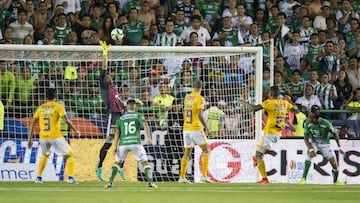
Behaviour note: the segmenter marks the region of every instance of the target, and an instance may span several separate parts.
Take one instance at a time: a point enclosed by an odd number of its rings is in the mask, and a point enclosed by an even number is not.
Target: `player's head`
[[[270,93],[270,97],[274,99],[278,98],[280,94],[280,90],[279,90],[278,86],[273,86],[270,88],[270,92],[268,93]]]
[[[197,78],[194,82],[193,86],[194,90],[195,91],[200,92],[202,88],[202,81],[198,79]]]
[[[52,88],[48,88],[46,92],[47,101],[48,100],[52,100],[56,99],[56,89]]]
[[[312,122],[317,122],[317,121],[320,117],[320,107],[316,105],[312,105],[314,106],[311,106],[309,115],[311,123]]]
[[[127,110],[135,111],[136,107],[136,101],[133,99],[129,99],[127,102],[126,106]]]

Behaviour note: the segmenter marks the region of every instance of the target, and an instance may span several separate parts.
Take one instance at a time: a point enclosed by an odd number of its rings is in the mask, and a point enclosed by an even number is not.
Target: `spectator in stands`
[[[290,112],[289,111],[286,115],[285,120],[285,125],[283,130],[282,131],[282,136],[289,137],[294,136],[294,131],[295,133],[298,124],[297,121],[295,114],[296,113]]]
[[[104,18],[101,15],[101,8],[100,4],[95,4],[92,8],[91,26],[92,27],[96,29],[99,32],[101,28],[104,28]],[[112,26],[114,22],[111,17],[106,17],[105,19],[107,19],[109,18],[111,22],[111,24]]]
[[[11,14],[7,7],[8,6],[3,4],[5,3],[2,1],[0,1],[0,12],[2,16],[0,22],[0,33],[4,33],[5,29],[8,25],[9,23],[9,18]],[[8,3],[10,2],[9,0]]]
[[[240,32],[236,29],[232,27],[231,18],[232,17],[228,14],[225,14],[225,16],[223,16],[222,22],[222,26],[221,30],[220,30],[214,34],[213,39],[214,40],[215,39],[220,41],[221,46],[238,46],[244,43],[244,41],[242,36]]]
[[[189,70],[185,70],[181,72],[181,83],[175,86],[174,94],[176,98],[183,98],[188,94],[192,92],[192,81],[193,83],[192,76],[192,72]]]
[[[195,7],[195,4],[192,3],[191,0],[182,0],[182,2],[178,3],[173,9],[173,14],[176,14],[178,10],[183,10],[184,12],[184,19],[185,23],[189,23],[193,20],[191,20],[192,16],[192,13]]]
[[[144,34],[145,35],[149,35],[149,31],[145,24],[142,21],[138,20],[138,10],[135,8],[131,8],[130,11],[129,15],[129,19],[128,23],[124,26],[124,36],[125,34],[124,40],[124,44],[127,45],[140,45],[141,40]]]
[[[339,32],[337,28],[337,24],[336,20],[332,17],[328,17],[327,19],[326,17],[326,26],[327,24],[326,35],[327,39],[333,41],[334,43],[338,43],[338,40],[342,38],[343,38],[343,34]]]
[[[321,10],[321,14],[317,15],[314,20],[313,25],[316,31],[322,30],[326,30],[327,28],[326,22],[326,18],[327,18],[331,16],[331,6],[329,2],[328,1],[324,1],[322,4]]]
[[[348,78],[347,74],[345,70],[340,70],[338,74],[338,76],[336,80],[333,84],[335,86],[338,96],[336,100],[334,101],[334,105],[335,109],[344,109],[345,106],[352,100],[353,96],[353,90]],[[338,118],[344,121],[346,118],[346,114],[342,112]]]
[[[57,75],[57,70],[55,66],[50,66],[52,67],[49,67],[47,72],[43,75],[45,76],[44,79],[39,79],[38,90],[37,89],[38,99],[39,104],[41,103],[46,99],[45,94],[47,89],[50,88],[55,88],[60,90],[62,89],[64,85],[63,84],[64,81],[58,73]],[[59,95],[58,99],[62,99],[62,97],[63,96]]]
[[[301,105],[302,108],[301,109],[302,112],[307,112],[310,110],[311,106],[316,105],[320,107],[321,107],[321,103],[320,100],[317,95],[314,95],[314,88],[312,85],[308,84],[307,84],[305,88],[305,91],[304,96],[298,98],[295,102],[297,104]]]
[[[349,62],[349,67],[345,70],[346,72],[353,89],[354,90],[355,90],[360,87],[360,74],[359,59],[357,57],[353,56],[351,56]]]
[[[344,108],[348,110],[352,110],[355,112],[347,119],[352,120],[360,120],[360,88],[357,88],[355,94],[355,100],[350,102],[351,103],[348,103],[346,107]]]
[[[237,15],[235,23],[233,20],[232,25],[232,26],[239,30],[243,39],[249,34],[250,25],[253,24],[253,21],[251,17],[246,15],[246,9],[244,4],[237,4]]]
[[[162,33],[157,35],[157,38],[155,42],[155,46],[176,46],[177,43],[181,42],[181,38],[174,33],[174,21],[170,18],[169,17],[166,21],[165,26],[165,32]]]
[[[156,16],[156,23],[159,30],[159,33],[161,33],[165,32],[165,25],[167,20],[167,16],[165,7],[163,6],[159,6],[156,10],[155,12]]]
[[[14,74],[7,70],[7,65],[5,61],[3,60],[1,61],[0,62],[0,83],[1,85],[0,90],[1,100],[4,106],[11,107],[13,106],[13,102],[16,84],[15,78]]]
[[[130,67],[129,70],[129,79],[125,81],[123,81],[123,84],[126,84],[129,88],[130,93],[130,97],[137,99],[140,99],[141,90],[141,86],[142,86],[141,82],[139,78],[140,78],[139,69],[135,67]]]
[[[144,107],[150,107],[152,102],[151,102],[150,98],[150,94],[149,90],[145,87],[142,87],[141,94],[141,95],[140,99],[143,104]]]
[[[275,71],[274,74],[274,86],[277,86],[279,90],[280,94],[280,98],[282,98],[286,95],[287,95],[290,90],[286,85],[286,81],[284,81],[283,77],[283,73],[279,71]]]
[[[286,45],[285,46],[284,51],[284,55],[283,56],[288,60],[286,60],[288,65],[290,66],[292,70],[301,68],[300,67],[300,58],[307,54],[307,47],[304,46],[300,44],[300,34],[298,31],[294,31],[293,33],[292,31],[292,36],[291,43]]]
[[[96,29],[91,27],[91,16],[87,14],[83,16],[81,20],[81,24],[76,24],[75,30],[77,34],[79,44],[86,45],[92,44],[91,43],[91,35],[92,33],[96,33],[97,31]]]
[[[23,44],[26,45],[33,45],[35,43],[33,37],[31,35],[27,35],[24,37]]]
[[[226,16],[230,16],[231,20],[231,22],[236,22],[237,18],[237,0],[228,0],[228,6],[223,10],[222,15],[223,19]]]
[[[268,18],[269,17],[265,15],[265,10],[264,10],[260,8],[259,7],[256,11],[255,16],[253,23],[258,25],[259,30],[260,34],[261,34],[266,31],[266,25]]]
[[[35,76],[31,76],[31,71],[30,67],[26,66],[24,66],[21,71],[19,77],[16,77],[15,100],[16,98],[15,105],[18,107],[26,107],[26,114],[27,113],[35,107],[34,104],[35,99],[34,94],[36,89],[37,83]],[[25,113],[24,110],[20,112]],[[19,109],[22,110],[24,109]]]
[[[77,45],[78,43],[78,37],[76,32],[75,31],[71,31],[68,36],[68,39],[66,44],[69,45]]]
[[[180,37],[181,33],[187,28],[191,26],[191,24],[185,22],[185,17],[184,13],[185,13],[183,7],[176,11],[176,13],[174,23],[174,32],[176,35]]]
[[[68,14],[70,12],[74,13],[78,15],[79,14],[81,9],[80,0],[70,0],[72,1],[66,0],[54,0],[54,4],[55,6],[60,5],[62,5],[65,9],[65,14]]]
[[[15,44],[15,42],[13,38],[13,29],[10,27],[6,27],[4,32],[3,37],[0,41],[0,44]]]
[[[168,84],[162,83],[161,83],[159,87],[160,94],[154,96],[154,97],[152,100],[152,106],[155,107],[161,107],[165,109],[165,111],[168,111],[172,106],[173,102],[175,98],[168,93],[169,91],[169,89]],[[156,118],[160,120],[166,118],[166,112],[160,112],[156,114]]]
[[[216,100],[210,100],[210,102],[218,101],[223,98],[224,95],[227,95],[226,92],[227,91],[226,86],[224,82],[224,78],[225,74],[221,69],[217,68],[211,71],[208,76],[209,78],[209,82],[206,87],[205,90],[212,91],[216,91],[216,98],[213,98]]]
[[[192,32],[196,32],[198,35],[198,43],[199,41],[202,45],[203,46],[207,46],[210,42],[210,40],[211,38],[209,33],[208,30],[201,25],[202,24],[201,20],[201,16],[197,15],[195,15],[191,17],[191,26],[183,31],[181,34],[181,37],[184,43],[185,44],[190,42],[190,35]]]
[[[311,76],[310,75],[310,66],[306,57],[307,56],[305,56],[300,59],[300,67],[299,71],[300,70],[302,74],[301,75],[301,81],[305,84],[309,83],[310,81]]]
[[[151,12],[151,9],[148,1],[143,1],[141,7],[141,11],[139,11],[138,18],[138,20],[143,21],[145,25],[148,30],[150,29],[150,25],[155,24],[157,26],[156,22],[156,18],[155,13]]]
[[[238,114],[234,106],[234,105],[229,104],[227,107],[227,111],[225,112],[224,119],[224,128],[221,132],[220,130],[220,135],[225,138],[227,137],[232,138],[236,138],[240,136],[240,131],[241,123],[243,123],[242,119],[241,121],[242,116]]]
[[[358,11],[354,10],[352,6],[352,4],[350,0],[343,0],[341,9],[336,12],[336,18],[337,20],[339,25],[338,26],[339,31],[345,34],[350,31],[350,22],[351,18],[355,18],[359,19],[359,16]]]
[[[319,58],[319,54],[323,52],[324,51],[324,47],[319,44],[319,37],[317,33],[313,33],[310,37],[310,43],[308,47],[308,51],[306,57],[310,65],[313,69],[317,69],[318,67]]]
[[[303,13],[301,11],[301,6],[297,4],[298,5],[293,6],[291,10],[292,10],[293,14],[293,15],[290,19],[290,21],[287,21],[287,24],[293,33],[293,31],[300,31],[299,29],[301,28],[302,22]],[[290,18],[288,16],[287,20]]]
[[[303,16],[302,19],[302,23],[299,31],[300,35],[300,44],[306,47],[308,47],[310,40],[311,35],[315,33],[315,31],[311,24],[311,20],[310,20],[309,16]]]
[[[157,38],[159,34],[158,28],[156,24],[151,24],[153,25],[150,25],[149,31],[149,35],[147,36],[149,39],[149,44],[150,46],[154,46],[156,42]]]
[[[34,20],[33,24],[34,32],[34,40],[36,41],[41,39],[44,37],[45,29],[50,23],[51,18],[48,17],[48,3],[45,1],[41,1],[38,6],[34,14]]]
[[[280,12],[277,16],[277,25],[274,30],[271,34],[271,38],[274,38],[275,40],[275,46],[278,46],[279,50],[279,51],[283,56],[284,54],[284,49],[286,40],[291,39],[292,39],[292,34],[290,31],[290,30],[286,24],[286,14],[282,12]]]
[[[321,104],[322,108],[327,110],[334,109],[334,100],[336,100],[338,96],[336,89],[336,87],[330,83],[329,82],[329,76],[327,73],[323,73],[320,85],[317,85],[315,88],[314,93],[319,97]],[[331,119],[332,114],[330,113],[325,113],[324,117],[327,119]]]
[[[352,49],[349,49],[348,54],[351,58],[353,56],[360,57],[360,32],[356,32],[355,35],[355,41]]]
[[[281,73],[282,74],[282,78],[286,81],[284,82],[291,82],[292,73],[292,69],[287,65],[285,60],[283,56],[277,56],[275,60],[275,71],[277,71]]]
[[[294,0],[282,0],[278,3],[279,11],[285,13],[287,17],[286,20],[286,24],[290,24],[290,23],[292,19],[294,14],[292,9],[298,5],[302,5],[300,3]]]
[[[245,43],[250,43],[252,47],[253,46],[257,46],[262,43],[262,39],[260,34],[258,25],[254,23],[252,24],[251,24],[249,29],[250,33],[244,37],[246,38],[244,39]]]
[[[305,85],[301,80],[301,74],[302,74],[300,70],[296,69],[297,70],[293,70],[292,76],[293,74],[293,79],[291,83],[288,83],[288,85],[291,99],[294,103],[300,96],[301,98],[304,94],[305,89]]]
[[[9,24],[9,28],[10,26],[13,30],[13,38],[15,43],[18,44],[22,44],[24,37],[29,34],[33,36],[34,32],[33,26],[28,22],[27,21],[26,11],[22,9],[18,10],[18,20]]]
[[[54,28],[52,26],[48,26],[47,28],[46,26],[45,33],[45,37],[37,42],[38,45],[58,45],[60,44],[59,41],[54,38],[55,34],[54,32]]]
[[[336,77],[337,69],[337,64],[340,64],[340,60],[336,57],[336,55],[334,51],[334,43],[331,41],[327,41],[325,45],[325,52],[318,54],[320,55],[319,62],[318,71],[318,75],[321,76],[325,73],[331,76],[330,77],[329,79],[332,81],[335,81]]]
[[[129,1],[123,6],[123,10],[124,14],[129,15],[131,9],[134,8],[138,11],[141,11],[141,2],[143,1],[139,0],[131,0],[133,1]]]
[[[67,21],[67,15],[63,13],[62,13],[58,15],[56,25],[55,23],[54,30],[55,34],[54,37],[59,43],[61,45],[66,44],[68,40],[68,36],[71,31],[71,29],[68,24]]]

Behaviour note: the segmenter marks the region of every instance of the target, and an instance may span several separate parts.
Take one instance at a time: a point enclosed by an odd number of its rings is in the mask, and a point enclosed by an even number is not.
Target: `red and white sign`
[[[255,142],[248,140],[209,140],[210,156],[208,175],[213,182],[227,182],[231,183],[244,182],[256,182],[260,178],[256,167],[254,167],[253,157],[255,153]],[[277,143],[273,144],[273,151],[267,153],[264,157],[269,180],[274,183],[298,183],[302,176],[303,172],[307,149],[302,139],[282,139]],[[336,144],[333,139],[330,144],[336,154],[339,164],[339,180],[348,184],[360,184],[360,140],[341,140],[341,145],[346,154],[342,155],[338,153]],[[328,184],[332,184],[332,167],[328,161],[319,154],[312,160],[312,164],[307,179],[307,183]],[[197,146],[195,149],[194,179],[196,183],[200,181],[202,165],[200,160],[202,155],[201,149]]]

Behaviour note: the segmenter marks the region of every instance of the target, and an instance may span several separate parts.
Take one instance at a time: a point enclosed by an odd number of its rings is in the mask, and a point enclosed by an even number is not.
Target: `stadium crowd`
[[[274,85],[279,86],[282,97],[290,97],[305,113],[314,103],[326,110],[342,109],[355,110],[355,113],[325,113],[324,117],[331,119],[341,119],[360,120],[360,29],[359,25],[360,1],[340,0],[323,1],[319,0],[258,0],[174,0],[170,1],[144,0],[43,0],[0,0],[0,44],[75,45],[98,45],[100,39],[114,46],[128,45],[153,46],[262,46],[264,53],[263,80],[264,100],[270,87],[269,48],[269,38],[274,39]],[[214,106],[224,112],[224,125],[219,133],[239,135],[234,129],[238,129],[241,119],[249,123],[253,122],[251,117],[241,118],[245,109],[237,100],[241,99],[254,103],[255,87],[254,63],[255,57],[250,55],[239,55],[229,57],[191,58],[121,61],[112,63],[109,68],[119,88],[121,99],[136,98],[142,101],[144,107],[165,107],[167,111],[181,111],[178,105],[187,93],[191,92],[192,83],[199,75],[205,84],[205,97],[209,107]],[[64,100],[68,111],[75,115],[91,118],[103,115],[104,107],[99,92],[99,76],[102,62],[94,60],[93,62],[35,61],[18,61],[4,60],[0,61],[1,99],[5,107],[7,117],[26,117],[43,101],[45,89],[49,87],[61,88],[60,100]],[[125,35],[124,39],[115,41],[111,38],[110,33],[115,27],[123,29]],[[166,118],[166,114],[149,112],[145,115],[152,119],[161,120]]]

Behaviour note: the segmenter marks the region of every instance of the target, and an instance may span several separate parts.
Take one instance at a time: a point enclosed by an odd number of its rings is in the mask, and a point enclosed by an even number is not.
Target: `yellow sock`
[[[202,175],[206,177],[207,177],[208,168],[209,162],[209,153],[203,153],[202,160]]]
[[[38,169],[38,176],[42,176],[42,174],[46,165],[48,157],[48,155],[42,155],[42,156],[39,162]]]
[[[267,175],[264,161],[262,160],[258,160],[257,165],[258,165],[258,169],[263,179],[267,178]]]
[[[187,169],[188,161],[188,159],[186,158],[182,158],[181,161],[181,165],[180,176],[181,178],[185,178]]]
[[[68,176],[74,176],[74,162],[75,164],[74,158],[75,157],[71,156],[67,158],[66,163],[66,169],[65,169],[67,172]]]

